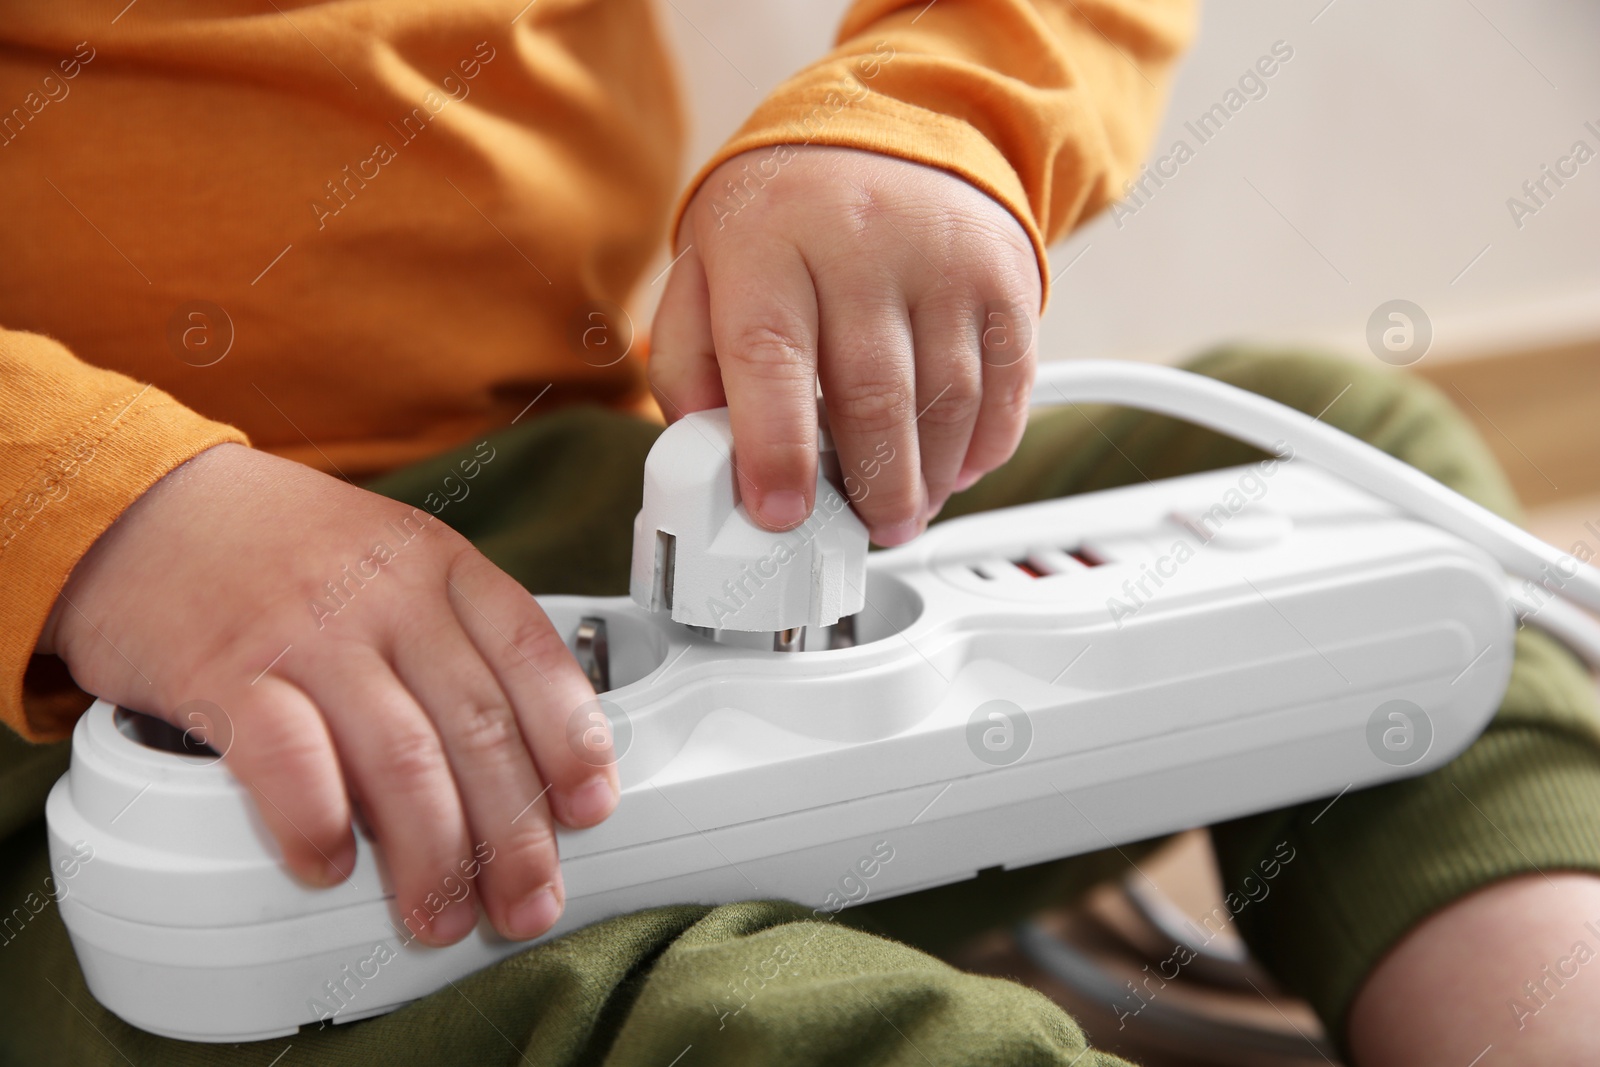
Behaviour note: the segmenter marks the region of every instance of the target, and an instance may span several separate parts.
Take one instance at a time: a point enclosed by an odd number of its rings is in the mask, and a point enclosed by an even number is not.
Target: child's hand
[[[1025,426],[1034,361],[1032,342],[1041,295],[1038,263],[1026,233],[1010,212],[959,176],[864,150],[780,145],[745,153],[721,165],[690,202],[677,242],[681,250],[655,320],[650,367],[652,386],[668,419],[723,404],[729,406],[742,491],[753,517],[769,529],[791,529],[812,511],[817,447],[814,378],[819,375],[848,493],[878,544],[900,544],[919,533],[950,495],[1010,458]]]
[[[436,518],[296,464],[233,444],[205,451],[147,491],[97,542],[76,568],[43,631],[38,651],[60,654],[85,690],[188,729],[181,706],[207,700],[225,713],[205,737],[255,795],[260,813],[296,874],[317,885],[339,882],[353,867],[352,800],[384,849],[402,917],[417,935],[439,945],[461,939],[477,921],[473,896],[441,906],[464,872],[481,867],[476,883],[494,927],[511,938],[535,937],[554,923],[564,899],[551,817],[576,828],[600,822],[616,805],[617,779],[608,752],[584,752],[569,743],[568,719],[594,692],[532,596]]]

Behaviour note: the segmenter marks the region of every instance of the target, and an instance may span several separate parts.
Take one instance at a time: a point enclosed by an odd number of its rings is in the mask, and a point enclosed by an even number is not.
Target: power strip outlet
[[[1025,866],[1432,770],[1464,749],[1491,717],[1510,675],[1514,628],[1501,568],[1482,550],[1299,462],[1271,462],[1056,500],[950,521],[905,546],[868,557],[864,609],[832,626],[808,630],[802,651],[772,651],[771,636],[692,630],[625,598],[540,597],[580,658],[603,667],[609,687],[593,709],[611,718],[624,790],[617,812],[598,828],[560,835],[568,909],[551,937],[617,914],[669,903],[788,897],[828,914],[844,906],[969,878],[984,868]],[[216,760],[144,744],[138,718],[99,702],[77,724],[71,768],[47,802],[52,859],[75,869],[59,905],[93,995],[130,1024],[171,1037],[227,1043],[289,1034],[305,1023],[349,1021],[390,1010],[521,949],[482,924],[465,942],[438,950],[409,940],[366,837],[349,883],[311,890],[288,876],[246,793]]]

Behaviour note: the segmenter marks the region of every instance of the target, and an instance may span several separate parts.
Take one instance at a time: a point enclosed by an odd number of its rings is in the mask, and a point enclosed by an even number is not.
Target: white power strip
[[[1051,501],[946,522],[910,544],[866,559],[865,607],[850,622],[809,629],[807,652],[772,651],[772,635],[701,634],[623,598],[539,598],[578,655],[611,683],[601,702],[617,736],[623,799],[605,824],[560,838],[568,910],[551,935],[651,905],[782,896],[829,914],[843,906],[968,878],[984,868],[1033,864],[1438,768],[1471,742],[1494,712],[1509,676],[1515,621],[1506,604],[1502,569],[1485,551],[1298,461],[1261,464]],[[246,793],[217,761],[143,745],[137,719],[100,702],[76,726],[71,770],[53,789],[47,807],[52,860],[73,866],[60,907],[92,994],[127,1022],[170,1037],[229,1042],[283,1035],[320,1020],[347,1021],[387,1011],[527,946],[500,940],[485,923],[463,943],[437,950],[412,942],[394,914],[371,843],[362,835],[351,881],[329,890],[306,889],[287,874]]]

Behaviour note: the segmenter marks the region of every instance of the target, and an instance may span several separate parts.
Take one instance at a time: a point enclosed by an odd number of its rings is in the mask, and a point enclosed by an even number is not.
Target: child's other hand
[[[581,752],[568,738],[568,717],[594,695],[586,679],[532,596],[440,521],[422,512],[271,455],[232,444],[212,447],[154,485],[102,535],[76,568],[43,631],[38,651],[61,655],[81,687],[186,729],[182,705],[203,699],[223,709],[224,722],[207,724],[230,769],[255,795],[259,811],[295,873],[316,885],[338,883],[353,867],[352,800],[384,850],[402,917],[415,935],[439,945],[462,939],[476,923],[475,896],[459,893],[463,873],[478,869],[476,883],[494,927],[513,939],[538,935],[554,923],[564,900],[552,820],[577,828],[600,822],[616,804],[617,778],[607,750]]]
[[[819,376],[848,494],[879,545],[900,544],[920,532],[949,496],[1010,457],[1025,426],[1034,362],[1033,343],[1041,292],[1037,260],[1025,231],[1009,211],[963,179],[936,169],[865,151],[826,147],[781,146],[750,151],[725,162],[707,179],[690,203],[677,242],[681,251],[656,316],[650,364],[651,382],[667,418],[726,404],[730,409],[742,493],[755,520],[771,530],[789,529],[804,520],[813,507],[817,438],[814,380]]]

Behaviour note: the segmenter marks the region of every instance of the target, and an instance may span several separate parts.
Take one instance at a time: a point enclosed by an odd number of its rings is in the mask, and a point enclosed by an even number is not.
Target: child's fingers
[[[817,361],[817,298],[810,273],[800,253],[787,242],[776,240],[724,241],[706,264],[711,303],[711,324],[734,437],[738,489],[750,515],[767,530],[788,530],[805,521],[814,506],[818,434],[815,389]]]
[[[982,401],[983,381],[978,352],[978,319],[981,312],[974,299],[941,294],[915,308],[912,318],[916,349],[916,415],[922,474],[928,496],[923,520],[932,519],[953,491],[966,459]]]
[[[462,883],[461,870],[471,852],[466,820],[438,731],[426,713],[376,650],[353,641],[310,650],[293,675],[322,706],[368,825],[380,845],[393,883],[400,921],[411,935],[438,946],[456,941],[471,931],[476,919],[476,903],[453,888]]]
[[[280,848],[292,872],[311,884],[326,886],[341,882],[354,870],[355,850],[349,801],[334,744],[318,707],[306,693],[281,677],[267,674],[229,698],[225,707],[229,722],[225,761],[231,772],[251,790],[264,823]]]
[[[876,277],[833,269],[819,280],[823,358],[819,367],[829,423],[849,497],[877,543],[889,546],[905,542],[920,532],[924,493],[919,455],[916,410],[915,357],[904,297],[898,288]]]
[[[442,742],[474,840],[492,847],[495,859],[477,877],[486,912],[497,929],[510,939],[527,939],[543,933],[557,921],[565,901],[552,822],[542,801],[545,791],[518,722],[518,713],[457,617],[446,608],[397,635],[392,654],[396,672],[432,718]],[[461,593],[451,589],[450,600],[456,602]],[[474,609],[469,605],[455,609],[463,614]]]
[[[982,398],[965,460],[955,487],[959,490],[971,484],[979,476],[1004,464],[1014,453],[1026,428],[1037,356],[1037,316],[1029,308],[1037,307],[1037,294],[1005,303],[1006,311],[996,311],[993,304],[986,305],[984,334],[990,342],[980,341]],[[1001,330],[1006,330],[1004,342],[996,341]]]
[[[652,326],[650,357],[647,366],[651,388],[669,424],[692,412],[726,405],[726,400],[713,344],[708,293],[704,268],[697,249],[691,245],[673,266]]]
[[[593,722],[599,707],[592,687],[574,659],[563,634],[557,632],[534,598],[521,586],[477,554],[462,559],[453,570],[451,601],[459,620],[510,699],[540,778],[551,789],[544,800],[562,824],[577,829],[600,823],[614,809],[618,795],[617,757],[603,713]]]

